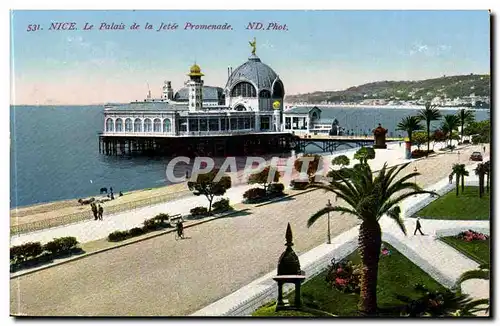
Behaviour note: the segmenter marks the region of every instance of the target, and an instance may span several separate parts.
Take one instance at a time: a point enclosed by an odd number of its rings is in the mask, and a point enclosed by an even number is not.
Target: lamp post
[[[331,240],[330,223],[330,212],[328,211],[328,220],[327,233],[328,231],[327,238],[327,244],[331,244]],[[332,206],[329,198],[328,201],[326,205],[327,208],[330,208]]]
[[[413,170],[414,173],[417,173],[418,171],[416,165]],[[417,182],[417,175],[415,175],[415,185]],[[415,198],[417,196],[415,193]]]
[[[460,163],[460,151],[457,152],[458,156],[458,163]]]

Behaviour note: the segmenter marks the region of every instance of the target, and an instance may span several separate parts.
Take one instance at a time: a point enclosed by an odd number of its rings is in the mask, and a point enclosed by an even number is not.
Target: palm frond
[[[490,271],[488,270],[472,270],[464,272],[457,281],[457,284],[460,284],[468,280],[473,279],[478,279],[489,280],[490,276]]]
[[[407,235],[407,233],[405,225],[403,220],[401,217],[401,210],[399,206],[395,206],[387,212],[387,216],[395,221],[398,225],[404,234]]]
[[[358,216],[357,212],[348,208],[340,206],[333,206],[331,207],[325,207],[320,210],[312,215],[308,220],[307,222],[307,226],[309,227],[315,223],[320,217],[328,213],[329,212],[340,212],[343,214],[347,213],[352,214],[356,216]]]

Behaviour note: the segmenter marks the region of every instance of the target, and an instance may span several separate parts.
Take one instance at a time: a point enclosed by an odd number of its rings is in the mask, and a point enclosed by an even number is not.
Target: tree
[[[430,148],[430,125],[432,121],[440,120],[441,116],[440,110],[436,109],[437,105],[433,105],[429,102],[428,101],[425,105],[425,109],[421,109],[419,112],[418,117],[420,121],[425,121],[426,123],[427,139],[427,152],[426,156],[428,156]]]
[[[415,132],[413,136],[413,140],[418,149],[420,150],[420,146],[425,143],[427,142],[427,136],[425,132]]]
[[[455,175],[456,179],[456,196],[460,195],[459,194],[459,187],[460,181],[461,179],[462,191],[463,194],[464,190],[464,178],[465,176],[469,176],[469,172],[466,169],[465,164],[454,164],[452,168],[452,175]]]
[[[332,165],[339,165],[342,167],[347,166],[351,163],[350,162],[349,158],[345,155],[341,155],[336,157],[331,161]]]
[[[463,141],[464,135],[465,124],[469,124],[474,121],[475,118],[474,113],[473,111],[464,109],[460,109],[457,113],[458,118],[459,118],[461,129],[461,141]]]
[[[360,162],[360,164],[367,164],[367,161],[375,158],[375,150],[371,147],[361,147],[354,155],[354,159],[359,160]]]
[[[460,122],[458,116],[454,115],[446,115],[444,116],[444,120],[442,123],[441,128],[450,141],[450,147],[451,145],[451,140],[453,137],[453,131],[457,129],[459,125]]]
[[[361,291],[360,295],[359,308],[363,314],[374,315],[377,311],[377,284],[378,266],[382,240],[381,230],[379,220],[384,215],[394,220],[406,235],[406,230],[401,215],[401,210],[398,205],[405,199],[418,194],[430,194],[437,195],[436,193],[424,190],[411,181],[420,173],[414,172],[397,179],[399,173],[409,165],[408,163],[388,169],[386,162],[378,174],[374,176],[369,165],[365,163],[360,163],[357,168],[350,169],[349,178],[343,178],[339,181],[331,181],[330,184],[316,183],[309,186],[323,189],[334,193],[348,205],[344,206],[336,206],[325,207],[314,214],[307,221],[308,228],[321,217],[329,212],[339,212],[343,214],[352,214],[361,220],[359,232],[359,248],[362,264]]]
[[[491,168],[490,161],[488,161],[483,164],[485,169],[486,179],[486,192],[488,192],[489,194],[490,178]]]
[[[465,128],[465,135],[471,136],[472,143],[476,144],[479,143],[490,143],[491,135],[491,130],[490,119],[485,121],[474,121],[468,124]]]
[[[215,196],[220,196],[224,195],[227,190],[231,188],[231,180],[230,176],[224,175],[217,179],[219,170],[215,169],[211,171],[203,174],[198,174],[196,181],[189,181],[188,186],[189,190],[193,192],[193,194],[197,196],[204,195],[209,202],[209,206],[208,213],[211,214],[212,203]]]
[[[419,118],[415,116],[410,116],[403,118],[398,124],[396,130],[399,130],[407,132],[410,144],[411,142],[412,144],[412,136],[414,131],[420,130],[423,128],[421,127]]]
[[[350,164],[350,162],[349,158],[345,155],[341,155],[334,158],[331,163],[335,166],[335,165],[339,165],[341,169],[337,170],[330,170],[327,175],[327,177],[331,178],[335,178],[336,180],[340,180],[340,175],[347,176],[349,168],[345,168]]]
[[[307,170],[306,172],[307,176],[308,174],[309,182],[312,182],[314,180],[314,176],[318,170],[322,158],[320,155],[314,154],[304,154],[303,156],[298,158],[294,163],[294,167],[297,172],[301,173],[302,171],[303,164],[308,164]]]
[[[280,174],[273,168],[272,170],[270,166],[267,166],[261,171],[257,173],[253,174],[249,177],[248,184],[258,184],[262,185],[265,191],[267,191],[270,184],[274,182],[278,182],[280,177]]]
[[[478,164],[475,169],[475,173],[478,177],[479,181],[479,197],[482,198],[482,196],[484,193],[484,177],[486,173],[486,169],[487,167],[482,163],[478,163]]]

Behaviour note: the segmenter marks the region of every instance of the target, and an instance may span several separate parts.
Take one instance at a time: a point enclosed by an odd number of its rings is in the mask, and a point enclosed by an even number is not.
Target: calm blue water
[[[11,147],[10,206],[14,207],[57,200],[83,197],[95,195],[101,187],[113,187],[115,193],[119,192],[165,185],[165,169],[169,159],[109,157],[98,154],[98,132],[102,131],[103,121],[102,106],[11,106]],[[399,109],[351,108],[323,109],[322,118],[337,118],[341,126],[362,134],[374,128],[379,122],[394,135],[400,134],[394,131],[397,124],[402,118],[410,114],[415,114],[415,110]],[[476,111],[476,120],[484,120],[489,118],[487,111]],[[184,174],[185,166],[178,165],[178,175]],[[452,114],[457,111],[444,111],[443,114]]]

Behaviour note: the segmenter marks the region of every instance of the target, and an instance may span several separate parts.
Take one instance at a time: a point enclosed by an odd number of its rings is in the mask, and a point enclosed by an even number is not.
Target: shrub
[[[306,189],[306,188],[309,184],[309,182],[307,181],[296,180],[292,180],[291,182],[291,186],[292,186],[294,190],[302,190]]]
[[[208,215],[208,209],[206,207],[198,206],[200,207],[195,207],[190,210],[191,215],[194,216],[204,216]]]
[[[326,281],[334,288],[342,292],[347,293],[359,293],[360,289],[361,265],[353,265],[351,261],[347,262],[341,261],[339,262],[333,262],[333,264],[329,266],[329,269],[326,277]]]
[[[248,189],[243,195],[243,198],[247,200],[249,203],[257,201],[266,197],[266,190],[265,190],[261,188],[250,188],[252,189]]]
[[[152,219],[146,219],[143,223],[145,231],[146,230],[147,230],[151,231],[156,230],[160,227],[159,224],[155,218],[150,218]]]
[[[115,242],[122,241],[128,238],[128,232],[124,231],[114,231],[108,235],[108,241]]]
[[[411,156],[413,158],[418,158],[423,157],[427,155],[427,151],[430,155],[431,154],[435,152],[432,150],[426,151],[428,150],[417,150],[419,149],[412,151]]]
[[[20,245],[11,247],[10,250],[10,259],[14,261],[24,261],[30,258],[34,258],[42,254],[43,250],[42,246],[41,246],[40,242],[29,242]]]
[[[232,208],[229,203],[229,199],[223,198],[213,203],[212,208],[213,211],[216,212],[224,212],[229,210]]]
[[[161,213],[157,215],[152,219],[158,222],[163,224],[165,221],[166,219],[168,222],[169,218],[169,214]]]
[[[68,253],[75,248],[78,243],[78,242],[75,237],[62,237],[60,238],[56,238],[52,241],[49,242],[43,246],[44,250],[49,252],[54,255]]]
[[[283,184],[281,183],[274,183],[268,186],[268,193],[273,196],[280,196],[284,195],[284,190],[285,188]]]
[[[130,237],[133,237],[141,235],[145,233],[145,230],[141,229],[143,228],[136,227],[131,229],[128,231],[128,235],[129,233]]]

